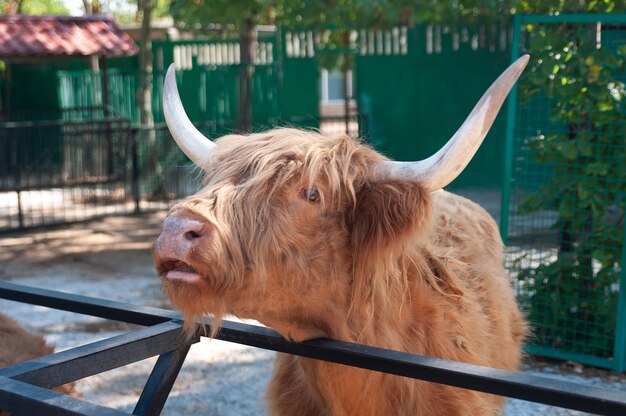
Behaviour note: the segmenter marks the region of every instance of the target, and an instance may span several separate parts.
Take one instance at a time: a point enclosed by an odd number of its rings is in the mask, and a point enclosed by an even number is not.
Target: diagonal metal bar
[[[134,415],[153,416],[159,416],[174,384],[190,348],[190,344],[179,349],[161,355],[156,363],[133,412]]]
[[[145,326],[153,325],[173,319],[181,319],[181,314],[173,311],[96,298],[21,285],[0,281],[0,298],[32,304],[93,316]]]
[[[127,414],[117,410],[104,407],[43,388],[34,386],[23,382],[4,377],[0,377],[0,409],[8,411],[16,415],[25,416],[101,416],[123,416]]]
[[[199,340],[199,336],[190,341],[186,339],[180,322],[170,321],[161,324],[113,337],[75,348],[17,364],[0,370],[0,376],[15,379],[42,387],[51,388],[135,362],[167,352],[177,350]]]

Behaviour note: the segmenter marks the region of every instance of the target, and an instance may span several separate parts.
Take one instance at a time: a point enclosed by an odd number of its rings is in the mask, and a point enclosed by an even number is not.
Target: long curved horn
[[[202,168],[210,152],[214,149],[216,145],[196,129],[185,113],[178,91],[175,74],[175,65],[171,64],[168,69],[164,82],[163,99],[163,110],[167,126],[174,139],[180,148],[191,160],[195,164]]]
[[[380,163],[373,167],[371,179],[375,181],[394,179],[408,179],[422,183],[430,192],[443,188],[455,179],[464,169],[477,151],[488,132],[510,90],[525,68],[529,60],[529,55],[524,55],[518,59],[506,69],[490,87],[481,98],[463,124],[454,135],[437,153],[426,159],[417,162],[385,161]]]

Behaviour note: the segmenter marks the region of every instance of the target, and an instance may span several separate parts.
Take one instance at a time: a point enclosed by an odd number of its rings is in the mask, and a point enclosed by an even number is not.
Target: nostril
[[[201,232],[191,230],[184,233],[184,238],[189,241],[199,238],[202,236],[202,232],[200,231]]]
[[[206,237],[209,230],[207,223],[194,219],[171,215],[165,219],[162,233],[160,238],[165,241],[177,242],[183,246],[190,243],[195,244],[202,238]]]

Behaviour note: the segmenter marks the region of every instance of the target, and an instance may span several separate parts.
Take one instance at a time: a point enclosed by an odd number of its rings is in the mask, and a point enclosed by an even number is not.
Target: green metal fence
[[[179,88],[187,113],[193,122],[215,126],[214,134],[222,134],[232,131],[237,118],[238,100],[238,83],[241,64],[239,58],[239,43],[235,40],[222,39],[210,40],[157,41],[153,42],[154,67],[152,103],[154,121],[159,123],[164,121],[161,106],[161,94],[164,75],[170,63],[176,63]],[[267,128],[278,120],[297,121],[299,126],[319,127],[319,99],[317,79],[317,63],[311,56],[294,56],[286,54],[278,45],[280,37],[285,35],[280,32],[262,37],[259,41],[253,76],[252,105],[255,129]],[[107,99],[103,90],[103,73],[83,69],[77,70],[60,70],[56,72],[59,102],[62,109],[106,104],[137,124],[140,120],[139,109],[136,98],[140,75],[136,68],[110,68],[107,72]]]
[[[368,119],[367,129],[359,122],[360,131],[366,139],[391,158],[404,160],[425,158],[439,148],[461,123],[490,82],[507,66],[511,33],[507,24],[467,27],[443,25],[420,25],[413,28],[399,26],[386,29],[355,29],[350,31],[350,44],[344,48],[326,48],[323,41],[325,31],[280,29],[260,38],[253,80],[253,116],[256,130],[283,123],[320,129],[320,72],[328,55],[348,55],[355,64],[353,68],[356,105],[360,120]],[[179,88],[186,110],[193,122],[220,125],[217,134],[233,130],[238,104],[239,45],[236,39],[205,39],[153,42],[153,113],[156,124],[163,121],[160,96],[164,71],[171,62],[177,63]],[[108,105],[136,123],[140,122],[136,94],[139,77],[135,61],[110,59],[108,63],[108,100],[104,99],[102,71],[94,73],[78,62],[57,62],[15,66],[13,79],[17,82],[7,108],[69,108]],[[503,148],[504,118],[500,117],[496,121],[486,141],[461,177],[453,183],[452,187],[499,187]],[[0,84],[0,92],[8,90]]]
[[[438,150],[456,131],[488,86],[507,67],[510,51],[510,29],[508,25],[455,26],[443,25],[420,25],[412,29],[400,27],[386,31],[376,30],[364,30],[359,32],[358,58],[356,62],[357,88],[360,110],[369,116],[369,130],[366,137],[386,154],[396,160],[418,160],[428,157]],[[450,185],[454,188],[474,187],[495,188],[501,183],[502,159],[504,144],[505,117],[497,118],[485,141],[462,175]]]
[[[532,324],[530,352],[625,371],[626,366],[626,255],[624,214],[626,193],[626,89],[626,15],[562,15],[558,16],[515,16],[513,36],[513,59],[524,53],[531,54],[531,61],[509,103],[507,142],[508,178],[504,187],[501,225],[503,237],[507,243],[507,265],[515,278],[519,298]]]
[[[338,59],[324,59],[330,56],[343,55],[353,62],[357,108],[359,114],[367,119],[367,128],[360,129],[364,139],[391,158],[398,160],[417,160],[428,157],[440,148],[461,124],[482,94],[507,65],[510,51],[510,27],[506,25],[478,25],[474,27],[424,24],[412,28],[403,25],[382,29],[366,28],[351,30],[349,44],[339,48],[325,48],[323,40],[332,31],[308,30],[285,32],[283,43],[286,55],[294,61],[300,59],[306,74],[316,76],[315,70],[326,61],[334,62]],[[505,125],[505,117],[499,117],[481,148],[466,170],[451,186],[458,188],[467,187],[500,188]],[[292,87],[291,94],[299,94],[300,90],[295,83],[290,86],[285,82],[285,88]]]
[[[103,71],[96,72],[84,69],[76,70],[62,70],[56,71],[57,91],[60,109],[65,110],[77,108],[103,106],[106,102],[108,107],[115,109],[118,113],[135,123],[139,123],[140,117],[139,107],[137,103],[137,90],[140,80],[139,72],[132,68],[112,68],[107,70],[107,95],[105,99],[103,88]],[[162,121],[161,102],[160,93],[164,75],[161,70],[153,75],[153,91],[152,104],[156,121]]]
[[[154,42],[153,46],[155,72],[160,75],[164,74],[170,63],[175,63],[178,70],[177,74],[180,93],[187,113],[192,121],[203,123],[210,122],[219,122],[227,128],[232,129],[237,113],[239,97],[238,90],[238,82],[241,66],[238,41],[230,39],[218,39],[214,40],[194,40]],[[280,114],[280,106],[278,91],[280,81],[277,75],[279,64],[276,45],[277,41],[276,35],[259,38],[257,59],[254,65],[252,96],[252,110],[254,123],[262,123],[269,118],[277,118]],[[162,120],[162,115],[157,103],[155,114],[156,120]],[[163,78],[155,91],[160,92]],[[161,93],[155,93],[159,98]]]

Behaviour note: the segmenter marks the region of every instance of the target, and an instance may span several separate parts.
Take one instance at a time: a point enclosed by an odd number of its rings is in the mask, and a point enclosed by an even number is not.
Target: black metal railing
[[[201,336],[209,332],[206,322],[198,323],[194,337],[187,338],[184,334],[181,314],[173,311],[135,305],[29,287],[0,281],[0,298],[29,303],[119,321],[145,326],[141,329],[54,354],[0,369],[0,408],[21,415],[124,415],[125,413],[61,394],[47,389],[158,355],[158,359],[143,389],[133,413],[137,415],[159,415],[191,345],[199,341]],[[620,392],[532,375],[501,370],[333,340],[321,339],[300,343],[288,342],[272,329],[224,320],[216,338],[226,341],[427,381],[602,415],[626,415],[626,396]]]
[[[133,212],[130,163],[132,151],[132,131],[129,121],[93,108],[66,112],[11,113],[11,118],[6,114],[0,115],[0,231],[29,228],[37,226],[79,221],[109,214]]]

